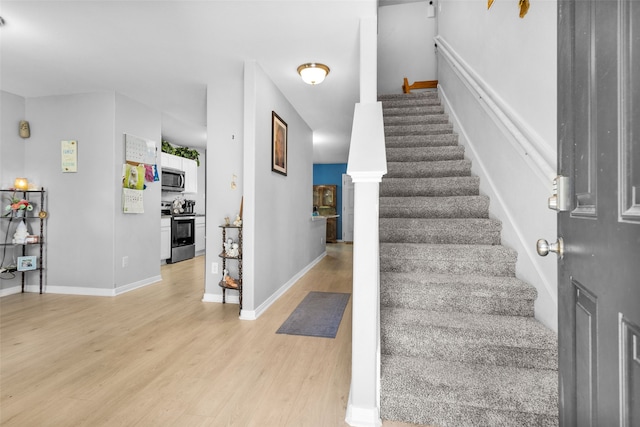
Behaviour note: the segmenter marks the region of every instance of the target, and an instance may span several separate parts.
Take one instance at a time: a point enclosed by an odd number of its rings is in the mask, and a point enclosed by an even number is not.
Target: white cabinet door
[[[182,168],[182,158],[178,156],[173,155],[166,153],[162,152],[164,153],[161,153],[161,166],[164,167],[180,170],[184,170]]]
[[[197,193],[198,181],[198,168],[197,164],[195,160],[187,159],[182,158],[182,168],[185,172],[185,193]]]
[[[195,222],[195,253],[205,252],[205,238],[206,232],[205,221],[205,217],[196,217]]]
[[[171,218],[161,218],[161,242],[160,259],[163,260],[171,258]]]

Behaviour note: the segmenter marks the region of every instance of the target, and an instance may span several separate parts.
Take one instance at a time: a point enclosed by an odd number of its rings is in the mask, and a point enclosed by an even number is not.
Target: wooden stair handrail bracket
[[[428,89],[437,88],[438,80],[421,81],[417,81],[410,85],[406,76],[404,79],[404,83],[402,87],[404,93],[409,93],[413,90],[418,89]]]

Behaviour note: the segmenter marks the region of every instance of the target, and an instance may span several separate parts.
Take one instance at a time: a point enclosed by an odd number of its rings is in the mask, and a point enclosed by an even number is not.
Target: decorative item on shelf
[[[16,190],[25,191],[29,189],[29,184],[27,178],[23,178],[19,177],[14,180],[14,189]]]
[[[233,223],[233,225],[237,227],[241,227],[242,225],[242,220],[239,214],[238,214],[236,218]]]
[[[17,198],[14,193],[9,199],[9,204],[5,206],[5,212],[4,216],[9,216],[20,217],[24,216],[25,212],[33,210],[33,205],[28,200],[24,199]]]
[[[14,232],[12,243],[17,244],[25,244],[27,237],[29,236],[29,232],[25,223],[24,220],[21,220],[17,228],[15,234]]]
[[[230,276],[226,276],[225,279],[225,285],[231,288],[238,288],[238,282]]]
[[[230,219],[229,217],[225,217],[224,220],[224,225],[226,226],[230,226]]]

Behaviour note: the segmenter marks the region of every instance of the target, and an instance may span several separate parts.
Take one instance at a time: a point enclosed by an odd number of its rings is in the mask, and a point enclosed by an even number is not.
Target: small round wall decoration
[[[47,218],[48,214],[46,211],[42,210],[38,213],[38,217],[41,219]]]

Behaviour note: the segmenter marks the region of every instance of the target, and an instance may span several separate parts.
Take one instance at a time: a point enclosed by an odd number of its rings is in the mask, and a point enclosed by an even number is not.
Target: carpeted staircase
[[[410,94],[381,96],[384,114],[388,169],[380,188],[381,345],[381,415],[383,419],[437,426],[558,426],[557,391],[557,335],[533,318],[536,289],[515,278],[516,252],[500,244],[501,223],[488,217],[489,198],[479,195],[479,178],[471,176],[471,162],[467,160],[435,91]]]

